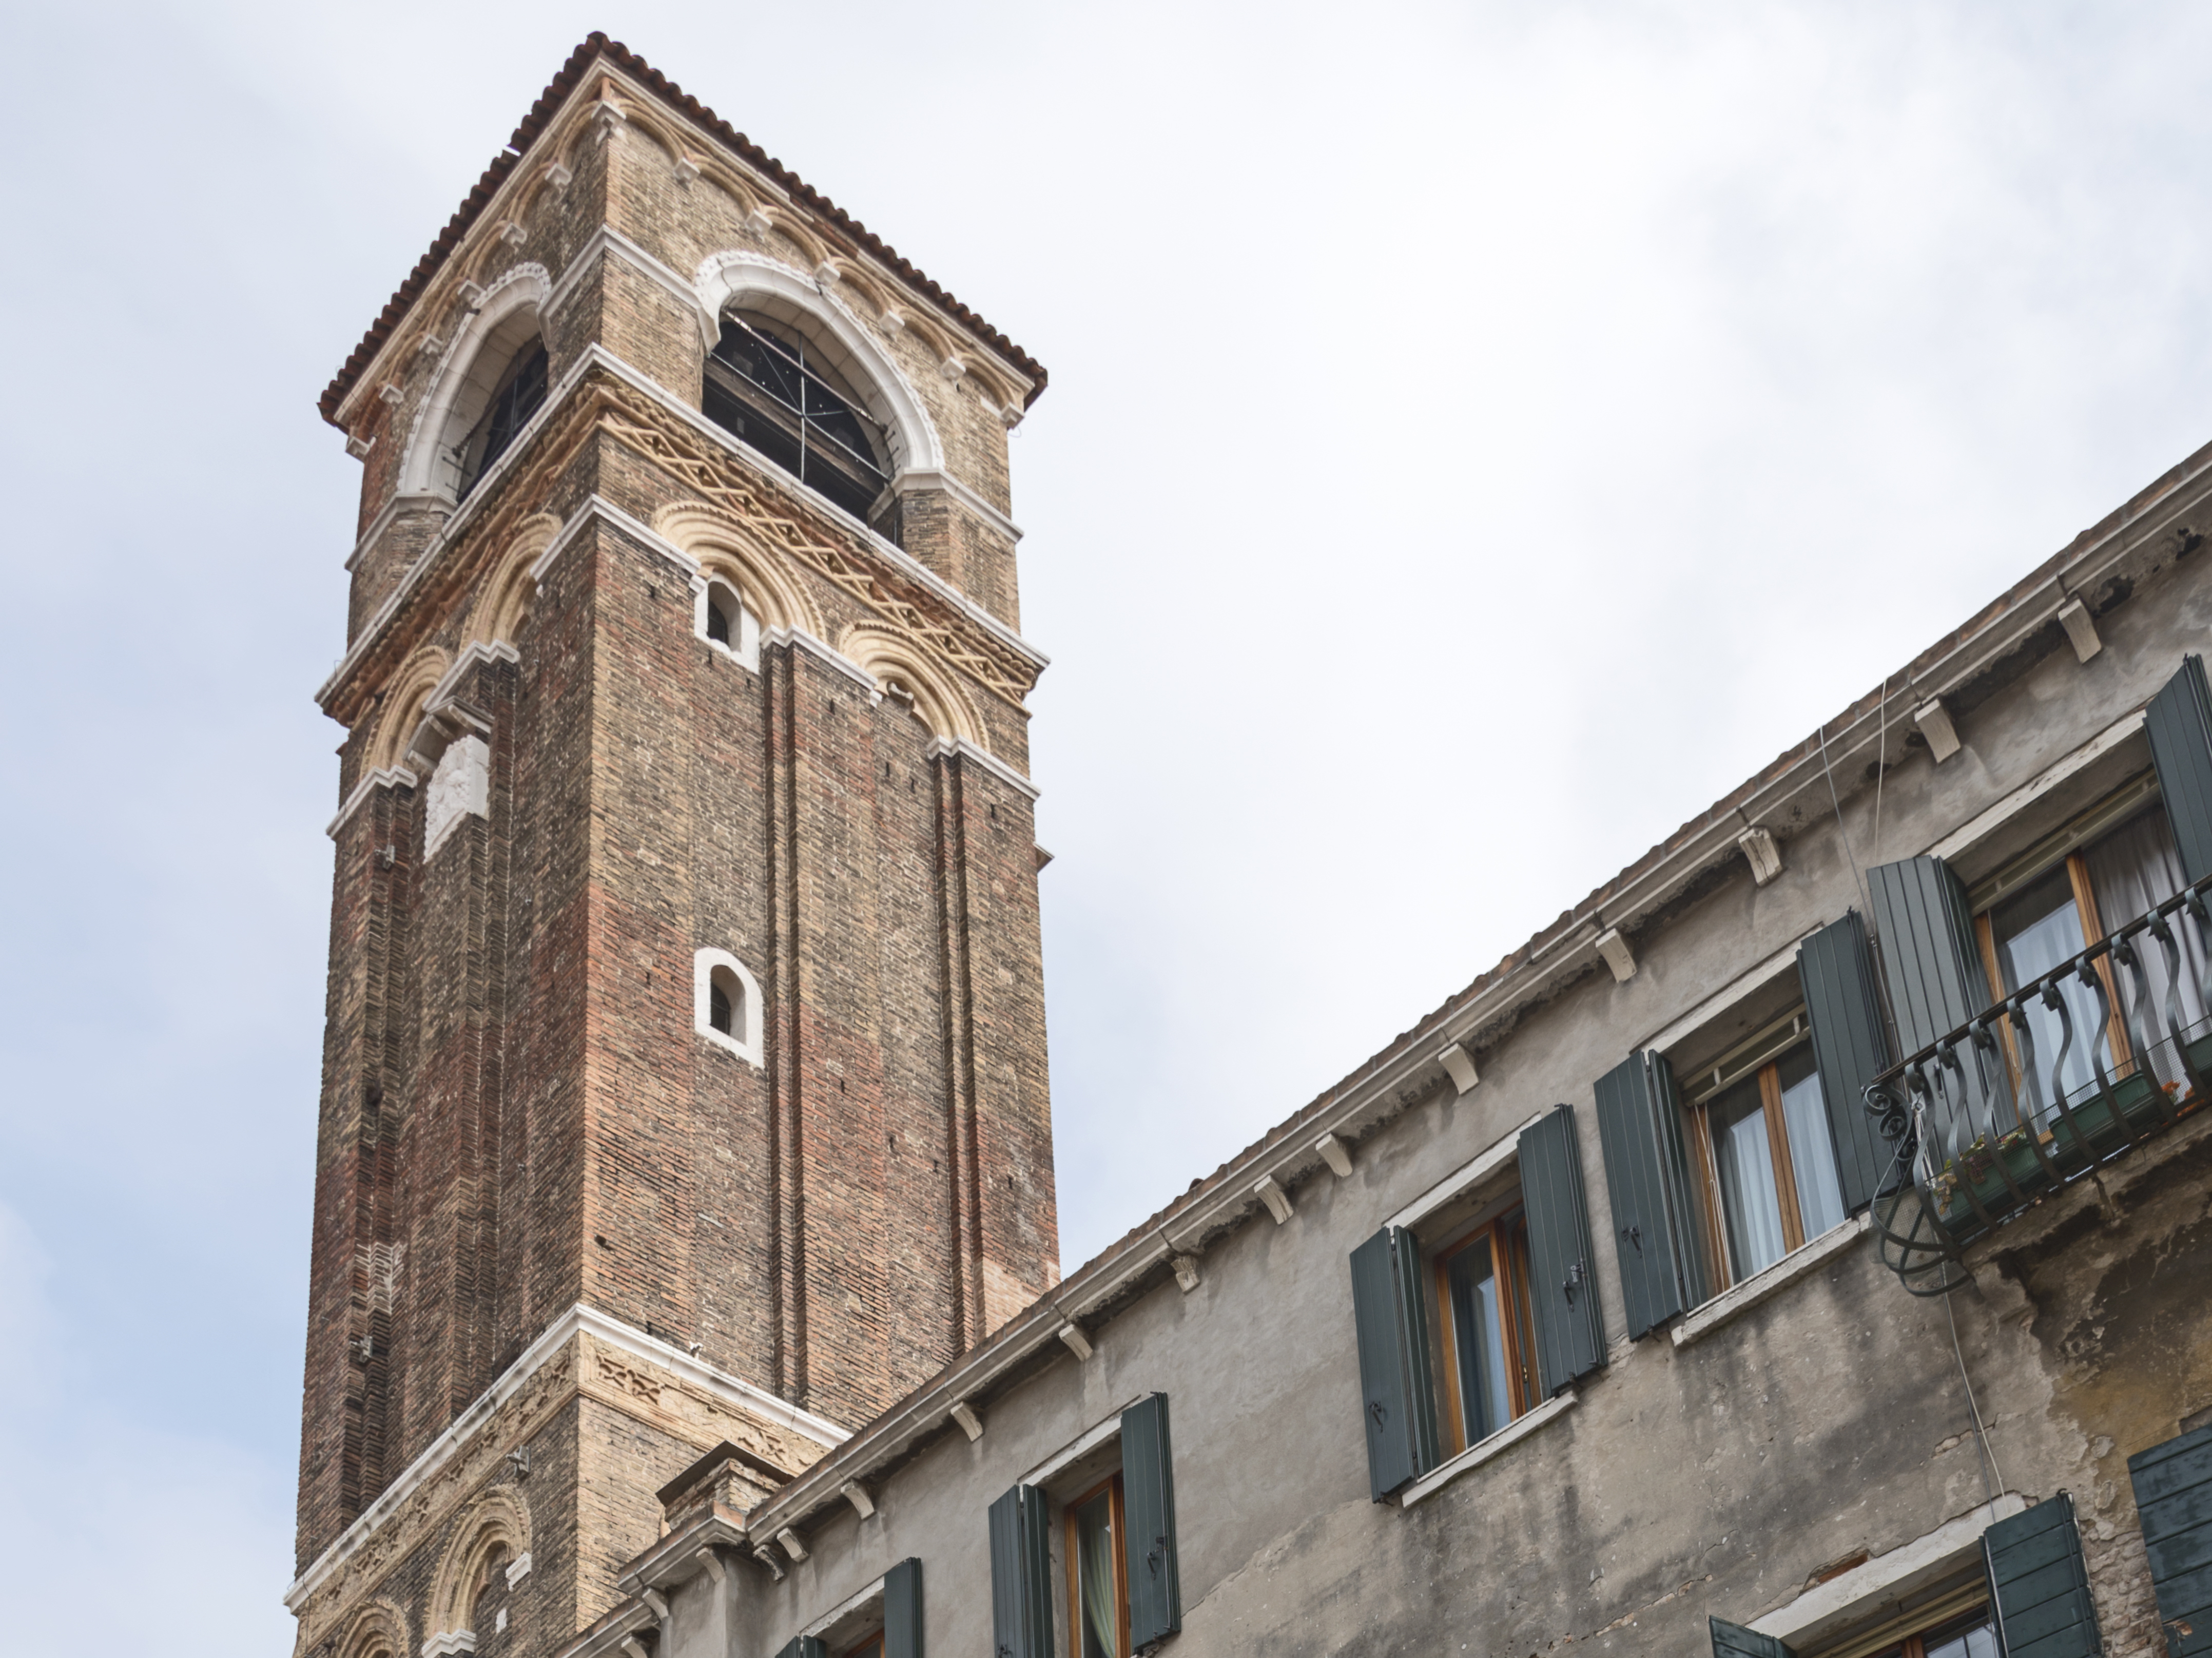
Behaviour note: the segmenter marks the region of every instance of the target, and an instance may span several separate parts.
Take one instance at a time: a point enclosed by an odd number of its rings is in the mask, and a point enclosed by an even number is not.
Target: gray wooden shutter
[[[884,1623],[883,1658],[923,1658],[922,1570],[921,1559],[910,1557],[892,1566],[884,1576]]]
[[[1124,1549],[1132,1649],[1139,1652],[1180,1631],[1181,1612],[1168,1395],[1155,1393],[1125,1409],[1120,1419],[1124,1506]]]
[[[1427,1315],[1417,1240],[1402,1228],[1386,1227],[1351,1253],[1354,1309],[1370,1477],[1370,1498],[1377,1502],[1436,1465],[1438,1455]]]
[[[1709,1618],[1714,1658],[1797,1658],[1793,1649],[1778,1638],[1761,1634],[1717,1617]]]
[[[1796,957],[1826,1116],[1831,1128],[1844,1207],[1848,1212],[1864,1207],[1887,1183],[1893,1183],[1893,1150],[1880,1139],[1863,1090],[1890,1062],[1885,1026],[1875,990],[1871,957],[1863,918],[1854,910],[1803,941]]]
[[[2186,879],[2192,883],[2212,874],[2212,700],[2202,658],[2193,653],[2185,656],[2181,668],[2146,708],[2146,730],[2160,789]]]
[[[1054,1658],[1053,1607],[1047,1503],[1044,1492],[1035,1485],[1016,1485],[992,1503],[989,1510],[994,1658]]]
[[[1596,1110],[1630,1337],[1634,1339],[1705,1299],[1703,1260],[1692,1220],[1679,1100],[1668,1060],[1655,1051],[1638,1051],[1595,1084]]]
[[[2212,1425],[2207,1425],[2130,1457],[2129,1468],[2149,1562],[2152,1583],[2171,1658],[2212,1654]]]
[[[1899,1042],[1907,1054],[1920,1049],[1984,1011],[1990,1000],[1986,974],[1974,939],[1966,893],[1957,878],[1939,858],[1920,857],[1874,867],[1867,872]]]
[[[1517,1144],[1522,1199],[1528,1225],[1530,1288],[1541,1391],[1548,1397],[1605,1363],[1606,1351],[1588,1218],[1588,1207],[1571,1106],[1562,1103],[1522,1131]]]
[[[2002,1648],[2008,1658],[2093,1658],[2103,1650],[2090,1594],[2070,1496],[2063,1491],[2021,1514],[1992,1524],[1983,1535],[1984,1566]]]

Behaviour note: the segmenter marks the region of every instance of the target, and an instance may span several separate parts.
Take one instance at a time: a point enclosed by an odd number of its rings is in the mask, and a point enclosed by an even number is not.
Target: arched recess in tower
[[[463,501],[544,403],[550,388],[550,362],[542,333],[541,317],[550,295],[550,279],[542,266],[525,264],[509,271],[489,288],[450,346],[411,434],[401,474],[400,493],[441,495],[457,503]]]
[[[903,706],[937,738],[966,742],[980,749],[988,750],[983,720],[954,675],[901,634],[880,623],[860,623],[848,627],[838,642],[839,652],[870,674],[884,696]]]
[[[530,1557],[530,1519],[527,1507],[510,1488],[496,1487],[484,1494],[464,1514],[433,1582],[426,1622],[431,1643],[441,1636],[474,1634],[474,1608],[491,1570],[514,1568]],[[449,1645],[447,1650],[471,1650]]]
[[[705,315],[714,318],[717,335],[704,367],[703,412],[778,467],[890,539],[899,539],[895,482],[902,474],[942,467],[942,445],[919,397],[890,356],[835,296],[795,270],[749,253],[727,252],[704,261],[696,279]]]

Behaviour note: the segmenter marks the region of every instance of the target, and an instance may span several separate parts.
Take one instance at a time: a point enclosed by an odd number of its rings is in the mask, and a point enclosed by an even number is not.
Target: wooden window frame
[[[2094,964],[2110,1009],[2106,1040],[2112,1060],[2110,1074],[2115,1083],[2134,1073],[2135,1061],[2109,954],[2097,958]],[[2084,848],[2066,853],[2063,860],[2086,949],[2103,940],[2105,933],[2090,878]],[[1985,905],[1974,915],[1974,930],[1992,998],[2008,997],[1994,934],[1993,910],[2014,891],[2041,878],[2045,871],[2013,883],[2003,896]],[[2021,1085],[2023,1068],[2011,1022],[2008,1017],[1997,1022],[2011,1082],[2016,1093]]]
[[[1741,1282],[1733,1271],[1726,1228],[1725,1201],[1710,1116],[1711,1103],[1745,1080],[1741,1075],[1710,1091],[1688,1108],[1691,1134],[1701,1172],[1703,1232],[1716,1295]],[[1805,1236],[1779,1078],[1780,1062],[1797,1051],[1802,1043],[1794,1042],[1759,1065],[1755,1070],[1782,1225],[1784,1259],[1804,1246]]]
[[[1955,1629],[1969,1617],[1979,1614],[1987,1627],[1992,1621],[1986,1599],[1969,1606],[1946,1613],[1942,1617],[1923,1624],[1917,1631],[1893,1642],[1874,1648],[1870,1658],[1927,1658],[1929,1638],[1941,1635],[1954,1639],[1956,1634],[1968,1632]],[[1846,1650],[1856,1651],[1863,1649],[1856,1644]]]
[[[884,1648],[884,1632],[879,1630],[872,1633],[853,1646],[844,1650],[840,1658],[882,1658]]]
[[[1117,1469],[1063,1504],[1064,1550],[1068,1585],[1069,1650],[1072,1658],[1078,1658],[1083,1649],[1082,1610],[1078,1512],[1103,1491],[1109,1494],[1109,1516],[1115,1583],[1115,1658],[1131,1658],[1125,1531],[1125,1511],[1121,1473]]]
[[[1462,1402],[1457,1326],[1451,1304],[1449,1277],[1452,1262],[1480,1240],[1487,1239],[1493,1265],[1503,1286],[1500,1306],[1508,1382],[1509,1421],[1518,1418],[1541,1401],[1540,1384],[1534,1372],[1535,1353],[1524,1350],[1523,1327],[1533,1335],[1534,1321],[1529,1287],[1525,1206],[1516,1200],[1498,1215],[1461,1230],[1430,1254],[1432,1286],[1436,1299],[1451,1455],[1471,1447]]]

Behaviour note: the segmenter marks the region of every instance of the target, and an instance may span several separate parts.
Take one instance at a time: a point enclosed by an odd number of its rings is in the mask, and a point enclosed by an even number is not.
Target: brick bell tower
[[[1045,383],[1042,367],[859,223],[622,46],[596,34],[573,53],[321,398],[364,470],[345,653],[318,700],[343,727],[305,1375],[294,1608],[301,1652],[333,1658],[559,1652],[617,1598],[614,1570],[659,1534],[659,1489],[725,1441],[771,1486],[932,1376],[1057,1280],[1057,1246],[1025,698],[1045,659],[1019,635],[1006,434]]]

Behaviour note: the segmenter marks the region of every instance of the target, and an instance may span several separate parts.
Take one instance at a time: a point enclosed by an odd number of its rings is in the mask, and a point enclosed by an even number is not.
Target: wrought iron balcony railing
[[[2205,1104],[2212,1073],[2212,1021],[2199,1010],[2212,1008],[2212,965],[2199,967],[2212,940],[2211,877],[2168,899],[1877,1077],[1865,1090],[1868,1108],[1897,1152],[1872,1216],[1884,1260],[1915,1295],[1942,1295],[1965,1283],[1962,1251],[2049,1193],[2084,1177],[2103,1188],[2099,1170]],[[2080,1029],[2074,1005],[2085,994],[2098,1011],[2094,1029]],[[2161,997],[2145,963],[2150,950],[2163,969]],[[2038,1043],[2056,1025],[2056,1054]],[[2186,948],[2182,933],[2194,926],[2197,948]],[[2124,1004],[2116,1021],[2114,988]]]

